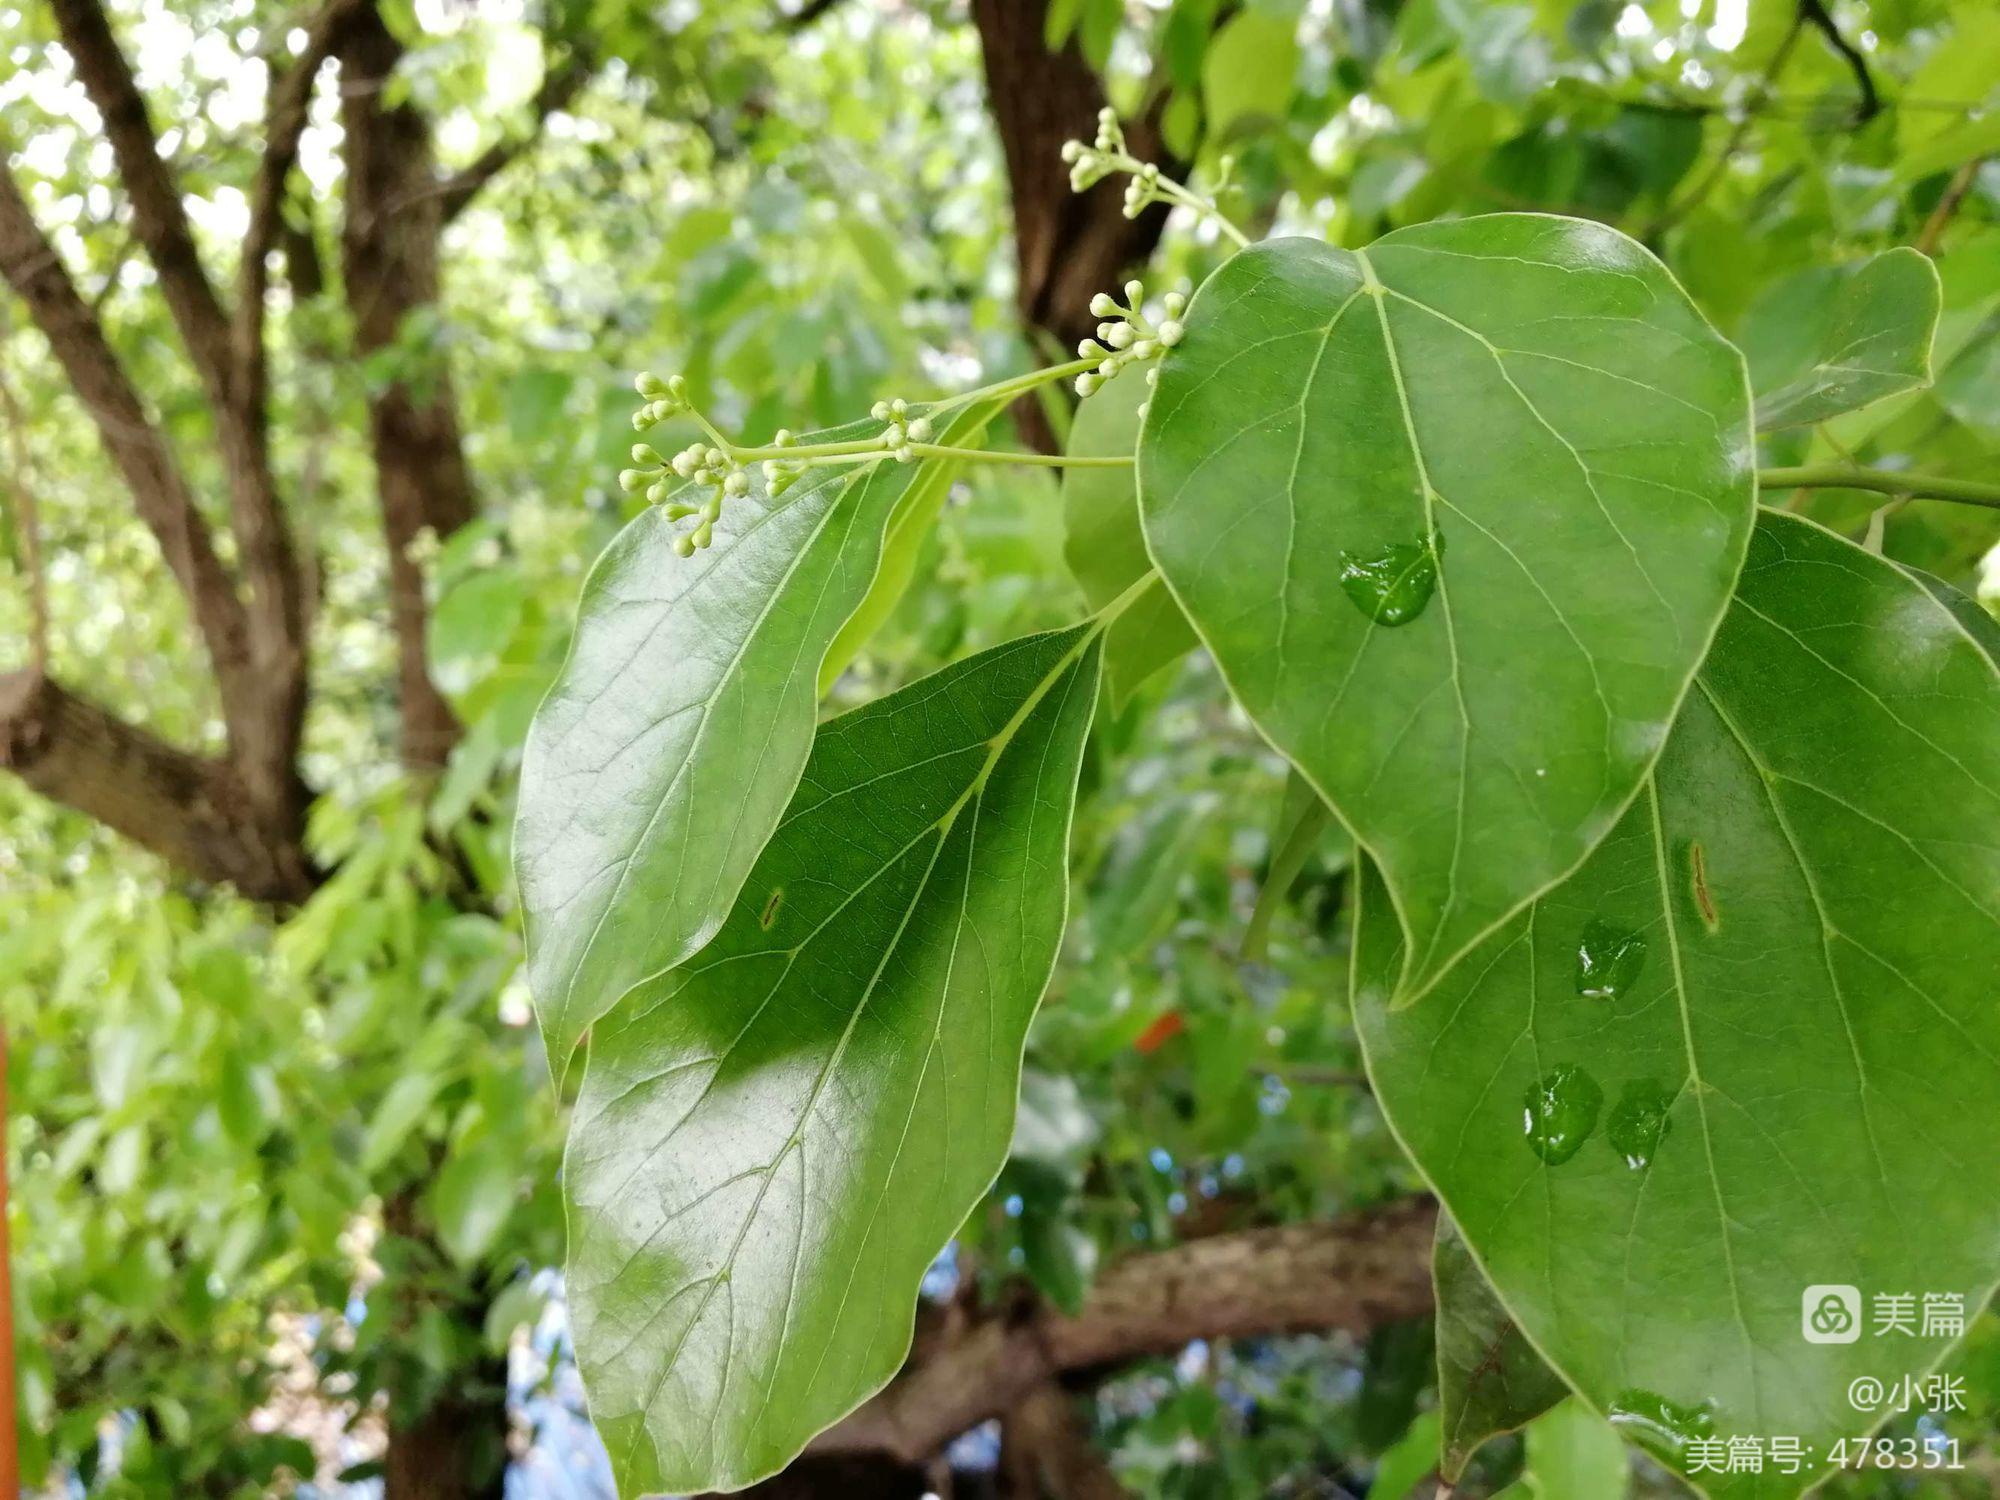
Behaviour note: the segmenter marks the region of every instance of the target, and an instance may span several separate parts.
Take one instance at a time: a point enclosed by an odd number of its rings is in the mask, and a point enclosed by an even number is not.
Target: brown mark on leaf
[[[1703,845],[1698,841],[1692,841],[1689,847],[1689,859],[1692,894],[1704,925],[1712,933],[1719,929],[1720,922],[1719,911],[1709,887]]]
[[[762,930],[769,931],[774,925],[783,903],[784,892],[781,886],[771,892],[760,915],[759,922]]]

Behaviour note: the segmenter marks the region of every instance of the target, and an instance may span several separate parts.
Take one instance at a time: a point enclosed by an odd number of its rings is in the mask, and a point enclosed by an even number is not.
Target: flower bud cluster
[[[1067,141],[1062,148],[1062,159],[1070,166],[1070,184],[1073,192],[1083,193],[1115,171],[1128,170],[1137,165],[1129,153],[1114,109],[1107,105],[1099,111],[1095,139],[1089,144],[1076,140]]]
[[[647,443],[638,443],[631,450],[632,467],[619,472],[619,485],[627,494],[642,493],[648,502],[660,508],[669,522],[693,518],[695,525],[675,538],[675,550],[683,558],[711,544],[724,499],[748,494],[751,482],[743,464],[724,449],[698,441],[667,459]],[[650,374],[641,374],[634,383],[646,403],[634,417],[635,426],[642,429],[690,408],[684,379],[678,375],[663,383]],[[686,492],[683,483],[708,492],[698,503],[672,497]]]
[[[641,372],[634,381],[635,389],[646,402],[632,416],[634,431],[643,431],[688,409],[685,378],[677,375],[663,382],[651,372]]]
[[[900,462],[911,462],[917,457],[913,445],[927,443],[932,437],[932,424],[927,417],[912,414],[909,403],[901,399],[876,402],[871,409],[871,417],[886,424],[879,444]]]
[[[1079,358],[1099,360],[1096,369],[1079,375],[1074,383],[1078,396],[1087,398],[1127,365],[1147,361],[1180,342],[1185,333],[1181,318],[1187,307],[1187,292],[1177,289],[1162,298],[1165,316],[1156,326],[1142,311],[1144,288],[1138,280],[1126,283],[1124,304],[1105,293],[1098,293],[1090,303],[1090,312],[1101,319],[1094,339],[1086,339],[1077,346]],[[1149,371],[1149,385],[1157,372]]]

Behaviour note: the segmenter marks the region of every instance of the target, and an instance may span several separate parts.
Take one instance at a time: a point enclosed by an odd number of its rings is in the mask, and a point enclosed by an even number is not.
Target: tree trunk
[[[1150,206],[1134,220],[1123,217],[1123,180],[1109,179],[1081,194],[1072,193],[1060,149],[1066,140],[1090,140],[1106,98],[1098,78],[1073,43],[1054,55],[1043,45],[1048,0],[972,0],[972,14],[980,34],[991,109],[1001,140],[1012,194],[1018,274],[1017,305],[1025,325],[1045,330],[1067,347],[1090,335],[1099,320],[1088,310],[1093,294],[1117,289],[1127,270],[1146,261],[1157,243],[1169,211],[1163,203]],[[1166,151],[1152,116],[1124,122],[1131,153],[1177,175],[1181,168]]]
[[[446,199],[437,178],[427,123],[411,105],[384,106],[383,89],[402,51],[372,8],[347,29],[340,47],[347,174],[343,259],[346,298],[354,319],[356,352],[363,357],[394,345],[412,313],[435,306],[440,292],[439,247]],[[410,549],[426,528],[442,539],[473,518],[476,502],[461,443],[449,373],[442,355],[410,347],[405,356],[422,362],[422,370],[395,379],[370,396],[370,429],[389,563],[392,618],[398,642],[402,756],[407,765],[441,766],[459,735],[459,724],[428,674],[423,570]]]
[[[415,1421],[391,1424],[384,1459],[384,1500],[502,1500],[507,1459],[507,1420],[503,1398],[487,1395],[483,1389],[470,1400],[454,1395],[439,1401]],[[499,1390],[504,1392],[505,1366],[487,1373]]]

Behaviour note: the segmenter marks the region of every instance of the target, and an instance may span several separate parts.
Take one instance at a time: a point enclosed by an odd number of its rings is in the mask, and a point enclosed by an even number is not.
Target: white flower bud
[[[1136,308],[1143,299],[1144,289],[1141,281],[1135,279],[1127,282],[1124,288],[1127,304]]]
[[[627,493],[633,493],[648,484],[648,475],[633,469],[626,469],[619,472],[618,482],[621,489]]]
[[[932,424],[928,419],[920,417],[910,422],[907,428],[908,436],[912,442],[920,443],[927,442],[932,434]]]
[[[748,475],[741,469],[730,472],[724,482],[724,493],[733,496],[740,496],[747,493],[750,487]]]
[[[634,464],[650,468],[657,467],[659,461],[657,453],[649,446],[644,444],[635,444],[630,451],[630,457]]]
[[[1143,339],[1132,345],[1130,352],[1135,359],[1142,361],[1152,358],[1158,351],[1158,345],[1153,340]]]
[[[888,401],[876,401],[870,409],[870,416],[875,420],[885,422],[889,420],[891,413]]]
[[[1184,325],[1177,320],[1169,319],[1162,324],[1158,331],[1159,342],[1166,347],[1172,347],[1178,344],[1184,336]]]
[[[1105,318],[1111,317],[1119,310],[1115,301],[1107,294],[1101,292],[1093,296],[1089,304],[1089,311],[1094,317]]]
[[[1106,340],[1113,349],[1126,349],[1133,345],[1135,338],[1134,330],[1127,324],[1118,324],[1112,326]]]
[[[1078,375],[1074,383],[1077,395],[1081,398],[1088,398],[1098,389],[1100,381],[1098,376],[1088,373]]]

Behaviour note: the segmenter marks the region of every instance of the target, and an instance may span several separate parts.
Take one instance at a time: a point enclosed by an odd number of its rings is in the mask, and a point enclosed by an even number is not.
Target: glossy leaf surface
[[[1940,312],[1941,290],[1937,271],[1927,256],[1910,247],[1899,247],[1853,266],[1820,268],[1797,276],[1776,289],[1753,314],[1745,335],[1756,392],[1756,419],[1760,432],[1815,423],[1930,384],[1932,343]]]
[[[1645,793],[1583,869],[1481,945],[1421,1008],[1389,1010],[1399,937],[1378,878],[1366,882],[1357,936],[1356,1009],[1379,1099],[1525,1333],[1581,1394],[1668,1460],[1689,1468],[1693,1438],[1797,1435],[1821,1462],[1834,1439],[1870,1428],[1887,1410],[1856,1414],[1847,1385],[1862,1374],[1888,1381],[1930,1369],[1952,1341],[1947,1332],[1861,1333],[1852,1344],[1807,1343],[1800,1318],[1807,1287],[1845,1284],[1875,1295],[1939,1293],[1973,1315],[1993,1288],[2000,1235],[2000,1158],[1964,1132],[2000,1089],[2000,1017],[1990,986],[2000,967],[2000,674],[1951,613],[1902,570],[1802,520],[1765,512],[1731,613]],[[1644,962],[1619,994],[1590,999],[1575,986],[1583,934],[1601,922],[1644,944]],[[1556,1165],[1530,1148],[1534,1101],[1566,1073],[1581,1144]],[[1815,1475],[1698,1475],[1709,1494],[1760,1499],[1796,1495]],[[1663,1107],[1640,1152],[1618,1136],[1620,1108]]]
[[[1184,341],[1165,357],[1140,448],[1141,515],[1153,558],[1251,717],[1317,788],[1381,866],[1410,939],[1403,995],[1419,995],[1467,948],[1574,866],[1614,824],[1651,764],[1724,607],[1747,541],[1753,504],[1748,395],[1741,357],[1712,330],[1661,266],[1633,241],[1594,223],[1532,215],[1498,215],[1397,231],[1361,254],[1298,238],[1261,244],[1229,261],[1195,296]]]
[[[538,712],[525,747],[515,848],[527,930],[530,976],[552,1068],[560,1075],[581,1034],[633,985],[687,958],[714,934],[794,789],[812,738],[817,671],[829,645],[871,588],[887,518],[912,477],[912,465],[816,469],[773,502],[756,474],[751,494],[726,505],[712,547],[685,559],[674,555],[673,540],[685,528],[651,507],[628,525],[600,558],[584,587],[571,655]],[[824,436],[851,439],[868,430],[858,424]]]
[[[1093,610],[1105,607],[1152,568],[1139,522],[1135,470],[1083,467],[1064,470],[1064,559]],[[1145,679],[1192,649],[1196,637],[1164,586],[1142,593],[1108,630],[1105,645],[1105,671],[1115,704],[1122,704]],[[1138,408],[1150,391],[1145,379],[1149,367],[1137,364],[1128,366],[1078,407],[1065,449],[1071,456],[1131,456],[1136,450],[1140,426]]]
[[[694,960],[635,991],[598,1027],[565,1168],[573,1237],[568,1272],[578,1351],[596,1421],[625,1494],[737,1488],[772,1472],[895,1373],[909,1345],[919,1278],[1000,1168],[1011,1136],[1025,1028],[1050,976],[1066,914],[1068,833],[1080,759],[1097,692],[1098,634],[1088,626],[1015,640],[824,725],[797,794],[722,931]]]
[[[1440,1214],[1434,1250],[1439,1408],[1442,1427],[1439,1472],[1454,1484],[1480,1446],[1489,1439],[1525,1426],[1564,1399],[1569,1390],[1512,1322],[1449,1216]]]

